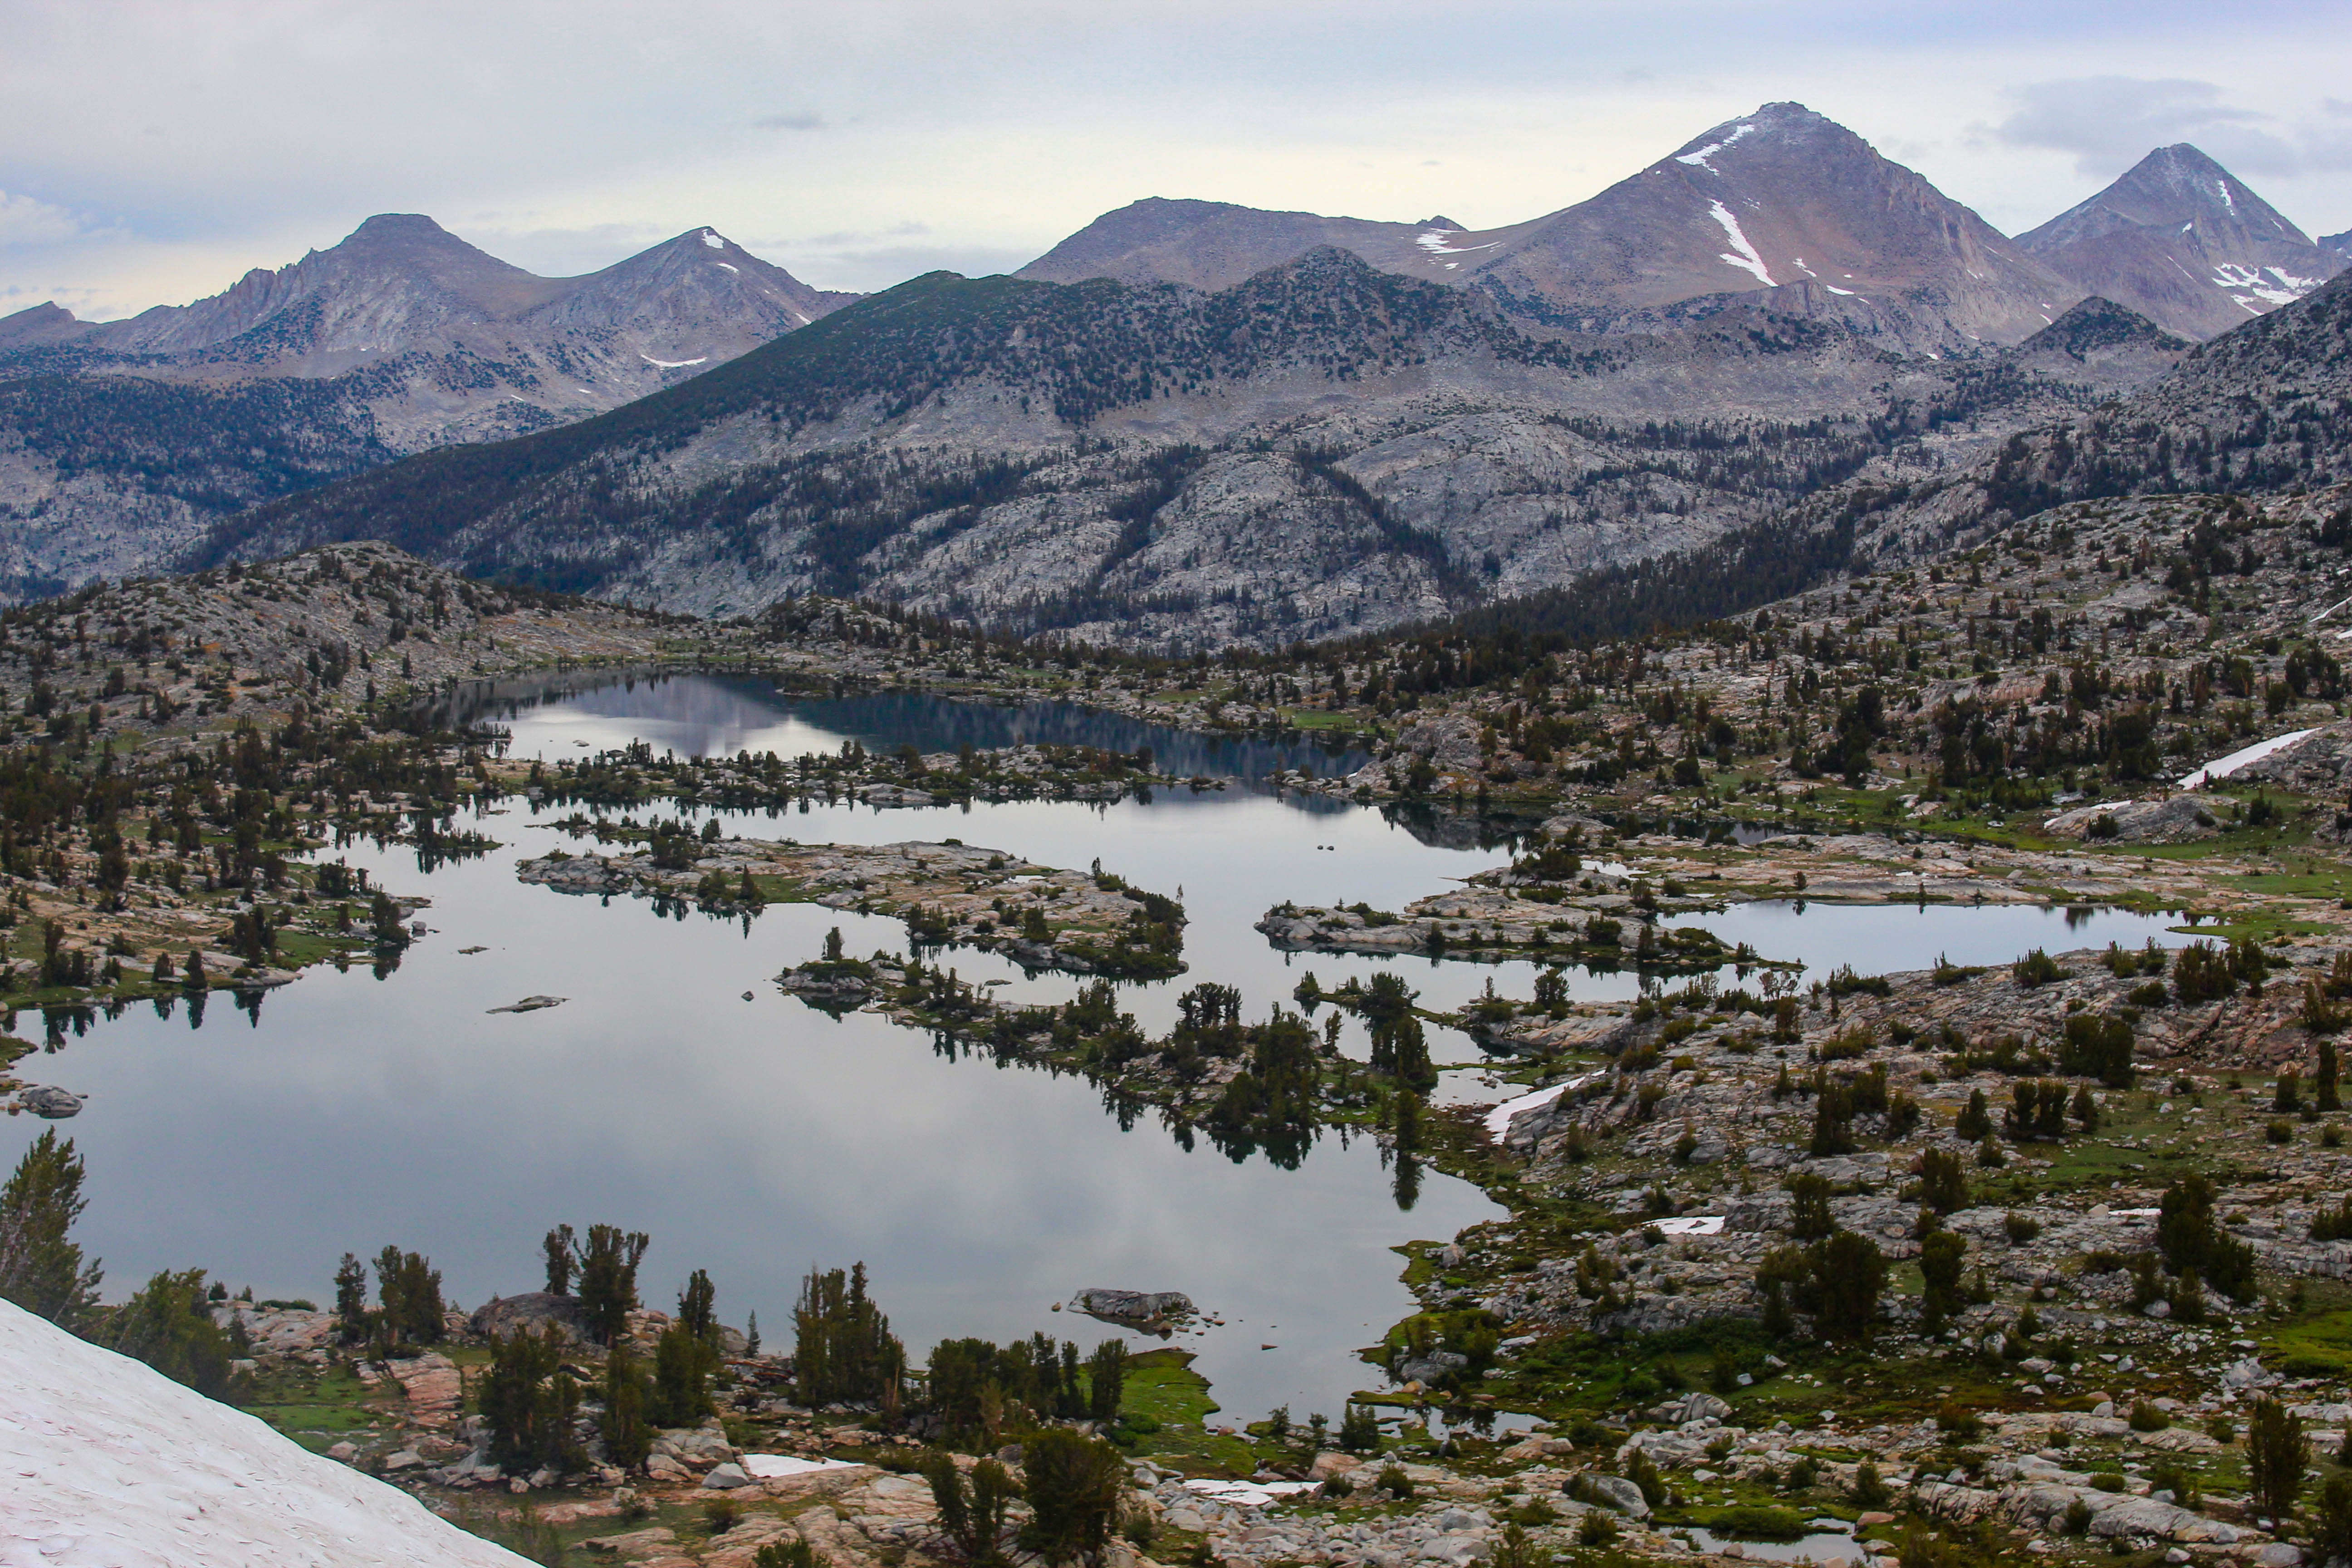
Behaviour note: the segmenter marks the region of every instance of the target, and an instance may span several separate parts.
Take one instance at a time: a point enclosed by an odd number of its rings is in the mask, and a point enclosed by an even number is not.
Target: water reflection
[[[888,692],[824,697],[789,694],[767,679],[753,676],[646,672],[578,677],[558,683],[510,681],[459,689],[438,711],[447,722],[494,725],[509,732],[510,755],[550,759],[641,740],[685,757],[772,752],[788,758],[814,751],[835,751],[848,739],[877,752],[911,744],[926,753],[1031,744],[1077,745],[1129,752],[1147,747],[1161,773],[1256,782],[1290,770],[1329,777],[1354,772],[1371,758],[1347,740],[1207,736],[1055,700],[1008,706],[970,702],[921,693]]]
[[[338,1256],[396,1244],[429,1253],[459,1300],[532,1287],[540,1236],[552,1223],[608,1221],[654,1235],[647,1294],[658,1305],[698,1266],[719,1280],[722,1316],[782,1325],[805,1268],[865,1258],[898,1327],[919,1351],[950,1333],[1006,1339],[1061,1323],[1047,1309],[1084,1285],[1186,1290],[1225,1322],[1188,1339],[1230,1414],[1338,1412],[1348,1391],[1378,1376],[1353,1355],[1411,1308],[1391,1248],[1502,1214],[1477,1191],[1363,1138],[1325,1134],[1287,1170],[1259,1157],[1231,1160],[1087,1082],[954,1052],[866,1014],[833,1018],[780,993],[772,979],[841,928],[852,953],[907,949],[898,922],[808,905],[773,905],[755,920],[711,920],[682,906],[566,897],[514,880],[513,861],[572,841],[514,802],[469,824],[503,847],[457,861],[362,841],[341,852],[373,882],[430,897],[426,934],[391,969],[313,970],[284,991],[46,1016],[44,1076],[93,1096],[72,1130],[89,1162],[89,1240],[120,1290],[158,1268],[203,1265],[265,1297],[320,1296]],[[1013,803],[907,812],[844,804],[718,816],[734,835],[865,843],[953,837],[1059,866],[1103,866],[1188,904],[1186,977],[1119,988],[1119,1005],[1155,1036],[1174,1026],[1177,995],[1202,978],[1237,987],[1255,1022],[1314,971],[1325,990],[1394,969],[1437,1011],[1462,1007],[1491,979],[1503,995],[1531,996],[1538,966],[1278,953],[1252,927],[1282,899],[1394,909],[1496,861],[1511,829],[1318,801],[1316,816],[1265,793],[1167,791],[1150,804]],[[1002,743],[1031,710],[942,709],[930,699],[846,699],[834,707],[759,696],[760,683],[701,677],[602,685],[512,707],[517,749],[656,742],[685,752],[794,746]],[[1871,971],[2011,960],[2027,947],[2138,941],[2161,920],[2023,909],[1848,908],[1745,905],[1701,922],[1768,954]],[[973,952],[941,961],[1011,1001],[1063,1002],[1078,983]],[[1501,1100],[1465,1037],[1433,1029],[1443,1100]],[[1134,726],[1060,739],[1181,753],[1170,732]],[[1181,741],[1234,751],[1261,778],[1289,756],[1277,742]],[[1631,995],[1641,982],[1632,973],[1574,977],[1579,998]],[[39,1129],[26,1118],[0,1132],[8,1163]],[[524,1015],[488,1012],[532,993],[570,1000]],[[1347,1018],[1340,1049],[1368,1055],[1360,1020]]]

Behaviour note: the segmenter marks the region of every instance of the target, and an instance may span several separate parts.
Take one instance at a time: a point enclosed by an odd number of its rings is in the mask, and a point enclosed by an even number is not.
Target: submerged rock
[[[18,1099],[23,1108],[42,1118],[53,1120],[72,1118],[82,1109],[85,1098],[56,1087],[37,1086],[23,1090]]]

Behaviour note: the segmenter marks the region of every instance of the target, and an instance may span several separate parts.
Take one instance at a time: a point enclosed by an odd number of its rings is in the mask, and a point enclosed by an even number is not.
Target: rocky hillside
[[[1483,291],[1524,318],[1583,331],[1635,330],[1739,303],[1805,318],[1842,321],[1865,335],[1906,348],[1965,352],[1980,343],[2014,343],[2040,329],[2084,294],[1914,173],[1883,157],[1854,133],[1796,103],[1776,103],[1716,127],[1590,200],[1516,226],[1474,233],[1439,217],[1416,226],[1261,211],[1218,203],[1148,200],[1106,216],[1024,269],[1019,276],[1066,282],[1099,277],[1223,289],[1318,245],[1341,245],[1383,270]]]
[[[1532,331],[1480,292],[1402,279],[1328,247],[1220,293],[1099,280],[1071,287],[936,275],[876,297],[705,376],[600,419],[512,443],[436,453],[248,513],[216,533],[207,559],[258,558],[331,539],[377,537],[462,570],[698,612],[744,612],[793,591],[869,594],[1005,627],[1160,643],[1276,642],[1391,625],[1563,581],[1589,567],[1683,547],[1864,471],[1937,473],[2009,431],[2089,405],[2169,363],[2158,337],[2075,355],[2040,345],[1982,363],[1897,358],[1844,323],[1794,321],[1748,306],[1636,335]]]
[[[2315,243],[2217,163],[2191,145],[2181,143],[2157,150],[2105,190],[2020,238],[2018,244],[2082,289],[2126,304],[2172,331],[2203,340],[2305,295],[2347,266],[2345,256]]]
[[[2352,479],[2352,287],[2341,275],[2317,290],[2200,346],[2168,375],[2089,413],[2011,438],[1963,473],[1897,497],[1881,514],[1889,548],[1928,549],[1970,530],[1984,531],[2074,500],[2181,492],[2215,494],[2289,492]]]
[[[656,613],[471,581],[375,542],[358,542],[184,577],[105,586],[6,612],[0,629],[1,743],[16,736],[65,744],[100,733],[136,735],[147,750],[241,721],[275,725],[295,708],[401,702],[452,682],[556,667],[690,658],[709,644],[702,627]]]
[[[622,405],[806,324],[853,298],[813,289],[709,229],[696,229],[597,273],[572,279],[541,278],[484,254],[419,215],[373,216],[341,244],[275,271],[257,268],[222,295],[110,323],[82,322],[50,304],[0,320],[0,576],[25,595],[88,577],[152,570],[220,515],[423,449],[544,429]]]

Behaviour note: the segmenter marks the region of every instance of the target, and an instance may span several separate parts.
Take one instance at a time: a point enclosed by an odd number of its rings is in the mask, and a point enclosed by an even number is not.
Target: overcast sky
[[[2259,8],[2166,0],[1769,5],[1413,0],[702,0],[678,8],[593,0],[15,0],[0,30],[0,314],[49,299],[101,319],[219,291],[242,273],[333,244],[372,212],[420,211],[494,254],[544,274],[584,272],[706,223],[817,286],[871,290],[941,266],[973,274],[1013,268],[1102,212],[1150,195],[1409,221],[1442,215],[1475,228],[1516,222],[1583,199],[1727,117],[1790,98],[1839,120],[2012,234],[2073,205],[2159,143],[2194,141],[2314,235],[2352,228],[2352,32],[2342,0],[2276,0]]]

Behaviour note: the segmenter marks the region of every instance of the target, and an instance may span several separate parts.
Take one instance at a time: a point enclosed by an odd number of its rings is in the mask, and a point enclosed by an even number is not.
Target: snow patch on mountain
[[[705,363],[709,356],[700,356],[693,359],[672,362],[660,360],[641,353],[640,357],[647,363],[659,368],[685,368]]]
[[[1745,236],[1736,216],[1718,200],[1710,201],[1710,215],[1723,229],[1737,254],[1720,253],[1721,260],[1754,274],[1766,287],[1778,287],[1761,256]]]
[[[1741,124],[1721,142],[1710,143],[1692,153],[1676,155],[1676,162],[1706,169],[1720,176],[1721,171],[1715,169],[1708,160],[1712,155],[1726,150],[1757,129],[1753,124]]]
[[[1417,235],[1415,242],[1420,248],[1433,256],[1458,255],[1498,247],[1502,242],[1498,241],[1474,246],[1455,246],[1450,242],[1464,231],[1454,230],[1430,230]]]
[[[0,1386],[8,1389],[0,1427],[0,1563],[53,1568],[184,1568],[233,1563],[241,1568],[319,1568],[354,1563],[431,1563],[439,1568],[525,1568],[526,1560],[440,1519],[410,1495],[303,1448],[255,1417],[202,1396],[137,1362],[100,1348],[0,1300]]]
[[[713,248],[725,248],[727,241],[711,230],[705,230],[701,237],[705,245]]]
[[[2236,298],[2240,290],[2274,305],[2284,305],[2302,297],[2319,285],[2321,279],[2301,278],[2275,267],[2257,268],[2236,263],[2217,263],[2213,283]],[[2242,305],[2249,304],[2245,299],[2237,300]]]

